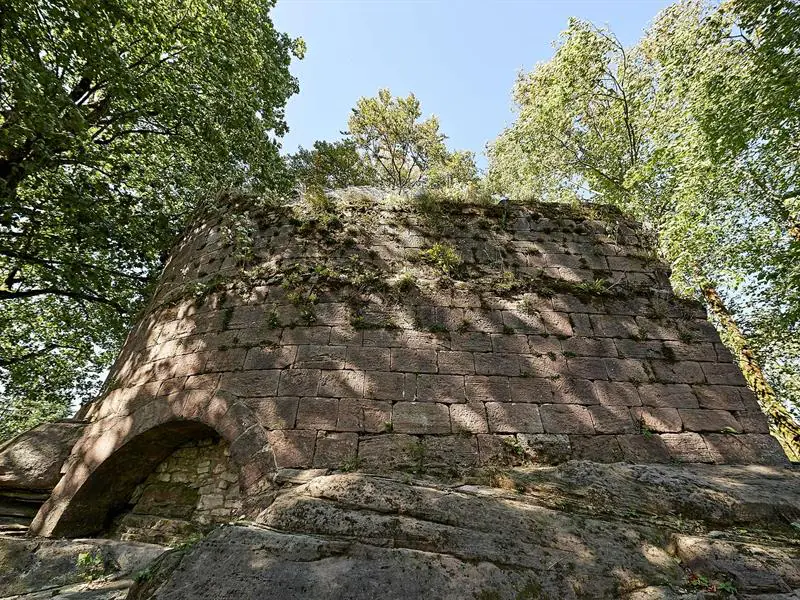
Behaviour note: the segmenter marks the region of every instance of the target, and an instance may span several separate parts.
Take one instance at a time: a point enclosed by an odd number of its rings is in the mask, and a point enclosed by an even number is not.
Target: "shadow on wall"
[[[42,535],[85,535],[101,530],[113,511],[165,456],[187,441],[214,432],[228,442],[245,502],[255,511],[277,468],[328,468],[365,471],[447,469],[454,475],[476,467],[528,460],[553,463],[575,457],[608,462],[780,462],[754,398],[698,305],[680,302],[671,294],[662,267],[654,263],[640,231],[623,224],[604,224],[564,207],[504,211],[480,206],[391,208],[360,191],[298,216],[287,208],[228,214],[197,226],[174,251],[146,315],[129,336],[109,377],[110,391],[79,414],[90,422],[73,451],[66,473],[31,528]],[[708,443],[710,434],[724,430],[739,444]]]

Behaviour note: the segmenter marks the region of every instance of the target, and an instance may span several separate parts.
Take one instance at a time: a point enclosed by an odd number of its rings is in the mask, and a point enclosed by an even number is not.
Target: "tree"
[[[376,97],[359,99],[348,122],[348,134],[374,172],[379,184],[402,191],[429,181],[431,173],[438,173],[432,183],[451,182],[476,179],[476,170],[472,153],[450,153],[444,143],[446,136],[439,132],[439,123],[435,115],[419,122],[422,114],[419,101],[412,93],[405,98],[394,98],[388,89],[381,89]]]
[[[51,407],[39,416],[65,414],[73,398],[87,399],[140,303],[164,253],[198,199],[227,184],[258,188],[281,184],[282,167],[275,138],[286,131],[282,106],[298,86],[288,70],[292,54],[302,55],[302,42],[275,31],[269,17],[272,0],[254,0],[186,3],[173,0],[87,2],[75,1],[8,0],[0,13],[0,392],[0,438],[31,422],[25,414],[32,407]]]
[[[797,122],[795,78],[796,60],[780,61],[781,51],[796,57],[797,38],[788,40],[799,11],[795,5],[743,0],[716,6],[697,1],[678,2],[662,12],[639,45],[626,49],[609,31],[572,19],[552,59],[519,78],[513,93],[520,115],[490,148],[490,184],[517,197],[532,195],[554,199],[580,198],[613,202],[658,230],[662,253],[673,266],[673,283],[678,291],[704,299],[755,388],[779,438],[797,456],[797,424],[790,417],[800,398],[791,395],[800,364],[795,337],[800,321],[800,276],[793,200],[796,192],[791,174],[797,172],[797,135],[784,135],[782,126]],[[770,378],[782,404],[774,401]]]
[[[330,142],[324,141],[316,141],[310,151],[300,147],[298,152],[287,157],[287,167],[292,179],[307,187],[328,188],[344,188],[350,186],[364,186],[376,184],[377,178],[371,165],[362,159],[353,140],[346,139],[341,141]]]

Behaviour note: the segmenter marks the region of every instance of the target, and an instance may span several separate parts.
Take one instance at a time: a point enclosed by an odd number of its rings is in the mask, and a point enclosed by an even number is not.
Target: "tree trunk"
[[[704,284],[699,287],[713,316],[717,319],[727,335],[728,342],[750,387],[755,393],[762,409],[769,419],[772,433],[780,442],[790,459],[794,461],[800,461],[800,427],[786,408],[777,398],[773,389],[766,379],[749,344],[726,307],[723,300],[713,286]]]

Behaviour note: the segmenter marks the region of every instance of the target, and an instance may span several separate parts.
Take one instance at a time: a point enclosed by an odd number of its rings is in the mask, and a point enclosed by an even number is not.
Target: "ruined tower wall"
[[[347,190],[302,206],[256,206],[246,199],[220,216],[207,218],[186,236],[169,261],[149,311],[131,334],[113,370],[108,392],[81,413],[91,423],[75,448],[70,469],[38,521],[41,528],[48,513],[54,528],[59,512],[105,460],[134,437],[163,423],[197,420],[215,431],[228,443],[244,496],[260,493],[276,468],[313,468],[367,471],[405,470],[459,473],[482,466],[560,462],[574,458],[606,462],[780,463],[785,460],[741,374],[699,304],[677,300],[643,230],[617,212],[603,207],[555,205],[512,207],[439,203],[427,198],[397,198],[370,190]]]

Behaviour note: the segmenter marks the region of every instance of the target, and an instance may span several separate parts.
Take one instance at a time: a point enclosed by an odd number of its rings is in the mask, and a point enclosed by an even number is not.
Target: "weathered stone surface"
[[[163,546],[142,543],[100,539],[76,540],[18,539],[0,536],[0,594],[4,597],[18,597],[42,599],[54,597],[99,600],[106,598],[125,598],[134,576],[148,566],[166,550]],[[86,584],[83,573],[78,564],[78,557],[82,554],[99,557],[98,561],[109,580],[108,585]],[[41,595],[34,595],[38,590]]]
[[[83,423],[59,422],[41,425],[16,437],[0,447],[0,488],[36,490],[53,490],[61,476],[61,467],[84,428]]]
[[[800,556],[790,544],[738,538],[736,525],[757,526],[780,514],[799,514],[798,475],[780,469],[653,465],[604,465],[574,461],[561,466],[512,473],[515,491],[464,484],[454,489],[423,482],[410,482],[353,474],[318,477],[284,492],[257,517],[258,524],[223,527],[191,549],[176,568],[154,569],[158,585],[134,589],[131,599],[262,598],[279,591],[282,599],[463,598],[515,600],[521,598],[617,598],[632,600],[699,597],[692,577],[704,577],[710,586],[729,580],[743,597],[784,598],[800,590]],[[729,523],[721,538],[684,531],[701,523]],[[630,510],[644,517],[626,522],[618,518]],[[682,512],[683,520],[669,519],[672,512]]]

